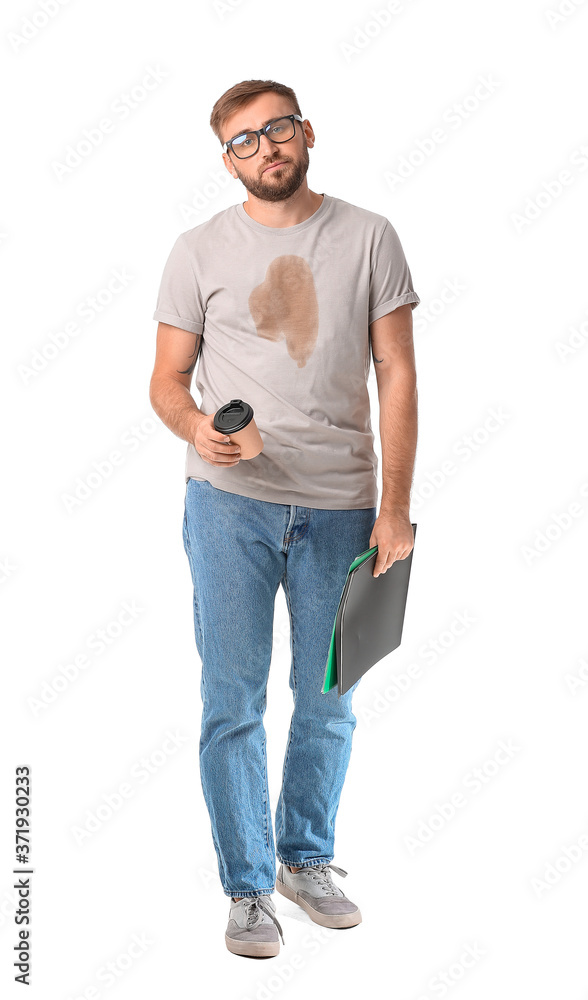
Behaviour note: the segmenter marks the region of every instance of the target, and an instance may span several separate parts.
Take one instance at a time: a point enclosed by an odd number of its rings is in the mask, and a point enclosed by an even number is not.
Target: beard
[[[242,175],[237,164],[233,163],[238,176],[248,192],[260,200],[271,202],[283,201],[296,192],[305,178],[309,164],[308,146],[304,145],[301,161],[297,162],[287,157],[283,166],[269,172],[267,176],[263,173],[252,178]],[[281,158],[278,154],[273,162],[279,162]]]

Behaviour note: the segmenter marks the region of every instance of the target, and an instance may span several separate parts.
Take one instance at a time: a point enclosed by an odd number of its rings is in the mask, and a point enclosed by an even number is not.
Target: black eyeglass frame
[[[260,139],[262,134],[267,134],[267,132],[275,122],[285,119],[289,119],[293,122],[294,134],[287,139],[282,140],[272,139],[269,141],[280,143],[290,141],[295,137],[295,121],[303,122],[304,120],[299,114],[291,114],[289,115],[281,115],[267,123],[263,128],[239,133],[223,144],[223,149],[228,155],[229,147],[237,159],[244,159],[254,155],[259,151],[260,145]],[[258,144],[256,150],[244,157],[237,154],[232,146],[233,141],[242,135],[256,135]]]

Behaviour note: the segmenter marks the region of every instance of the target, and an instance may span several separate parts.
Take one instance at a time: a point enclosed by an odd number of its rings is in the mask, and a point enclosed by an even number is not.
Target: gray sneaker
[[[281,864],[277,873],[276,888],[280,893],[306,910],[312,920],[323,926],[334,928],[347,928],[360,923],[362,918],[358,907],[346,897],[342,891],[333,882],[328,868],[345,877],[347,872],[331,864],[322,864],[304,867],[298,872],[292,873],[287,865]]]
[[[268,893],[264,895],[241,897],[236,903],[230,896],[230,914],[225,939],[228,950],[237,955],[256,957],[268,957],[278,955],[280,946],[278,936],[278,930],[284,944],[282,929],[275,915],[276,906]]]

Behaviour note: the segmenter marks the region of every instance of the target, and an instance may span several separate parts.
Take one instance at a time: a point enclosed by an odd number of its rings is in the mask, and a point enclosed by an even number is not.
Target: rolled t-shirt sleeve
[[[204,323],[204,308],[199,287],[191,262],[184,234],[180,234],[174,244],[166,262],[161,280],[153,319],[198,334],[202,334]]]
[[[399,238],[393,226],[387,219],[385,226],[373,256],[371,267],[368,324],[369,324],[404,304],[410,304],[413,310],[421,301],[413,288],[411,273]]]

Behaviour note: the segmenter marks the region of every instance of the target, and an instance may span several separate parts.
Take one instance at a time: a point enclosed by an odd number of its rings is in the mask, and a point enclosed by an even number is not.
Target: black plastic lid
[[[235,433],[241,430],[247,426],[253,418],[254,412],[250,404],[240,399],[232,399],[230,403],[226,404],[217,410],[214,417],[214,427],[218,432]]]

